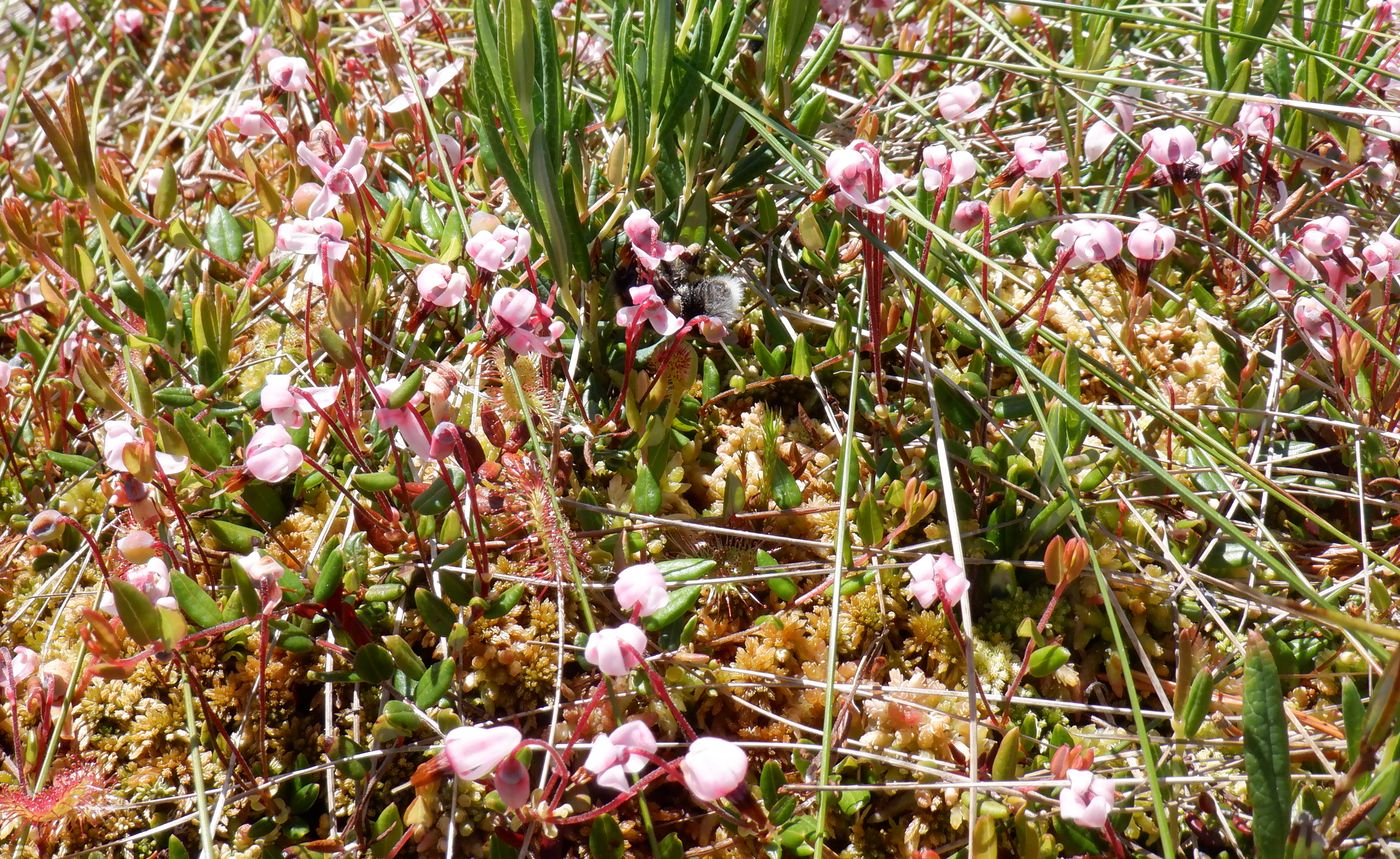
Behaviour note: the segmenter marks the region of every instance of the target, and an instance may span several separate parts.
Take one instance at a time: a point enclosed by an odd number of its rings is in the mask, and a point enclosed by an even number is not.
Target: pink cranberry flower
[[[694,740],[680,764],[684,783],[695,798],[703,802],[714,802],[730,794],[745,784],[749,759],[745,751],[734,743],[714,737],[701,737]]]
[[[614,592],[620,607],[629,612],[638,609],[642,617],[650,616],[666,605],[669,598],[667,593],[666,582],[658,566],[654,563],[647,562],[630,566],[620,572],[614,587]]]
[[[106,435],[104,443],[104,461],[114,472],[131,473],[132,469],[128,458],[139,458],[146,444],[145,439],[138,435],[132,424],[125,420],[111,420],[106,425]],[[158,469],[167,476],[172,476],[182,473],[187,467],[188,461],[186,457],[172,455],[156,450],[154,454],[155,463]]]
[[[1084,154],[1091,163],[1099,160],[1108,149],[1121,135],[1131,131],[1134,125],[1134,114],[1130,103],[1124,98],[1113,98],[1111,102],[1112,110],[1105,118],[1095,121],[1086,132],[1084,140]]]
[[[1059,241],[1061,252],[1071,254],[1067,264],[1071,268],[1079,268],[1103,262],[1118,256],[1123,248],[1123,234],[1112,222],[1093,218],[1080,218],[1062,223],[1051,234]]]
[[[1265,260],[1259,264],[1261,269],[1267,276],[1267,290],[1278,299],[1292,294],[1294,281],[1285,270],[1269,260]],[[1319,278],[1319,272],[1303,252],[1295,248],[1287,248],[1279,254],[1288,269],[1305,281],[1311,281]]]
[[[455,448],[459,435],[458,427],[449,422],[443,422],[435,426],[429,441],[428,452],[428,458],[435,460],[440,460],[451,454]]]
[[[279,483],[296,472],[303,464],[304,454],[293,442],[287,430],[281,425],[274,423],[260,428],[252,436],[245,452],[245,467],[252,476],[267,483]]]
[[[964,119],[975,119],[982,114],[973,110],[983,94],[981,86],[973,81],[968,83],[950,86],[940,91],[935,99],[943,120],[950,122],[957,122]]]
[[[266,69],[270,80],[273,85],[286,92],[295,93],[306,89],[309,83],[310,68],[306,60],[299,57],[281,55],[270,59],[266,64]]]
[[[340,205],[341,196],[354,194],[367,180],[367,170],[361,163],[368,147],[366,139],[357,135],[348,145],[340,159],[333,165],[328,164],[311,150],[305,143],[298,143],[297,153],[301,161],[311,169],[323,186],[308,208],[308,216],[313,219],[322,217]]]
[[[349,243],[343,240],[343,226],[337,219],[326,217],[315,217],[307,219],[294,218],[279,225],[275,243],[276,249],[285,253],[314,257],[305,271],[306,281],[316,285],[324,285],[327,271],[333,274],[336,263],[344,259],[350,247]]]
[[[421,91],[425,102],[429,101],[459,75],[464,66],[464,61],[459,59],[444,67],[417,78],[418,87]],[[407,68],[400,66],[394,70],[403,84],[403,92],[384,104],[385,113],[396,113],[404,111],[415,104],[417,97],[413,88],[414,76]]]
[[[521,733],[510,725],[487,728],[475,726],[464,726],[453,729],[445,737],[443,755],[451,769],[457,777],[467,781],[475,781],[495,770],[520,745]]]
[[[419,391],[403,406],[396,408],[386,406],[376,406],[374,410],[374,421],[383,430],[397,429],[403,443],[417,456],[428,459],[433,458],[430,438],[423,420],[417,413],[416,408],[423,400],[423,394]],[[402,379],[395,378],[386,380],[375,387],[378,402],[386,403],[402,383]]]
[[[512,228],[500,225],[489,231],[482,230],[474,233],[466,243],[465,251],[479,269],[493,273],[514,266],[527,258],[531,247],[531,235],[525,227]]]
[[[1373,27],[1379,29],[1387,25],[1393,17],[1394,9],[1394,2],[1391,0],[1368,0],[1367,7],[1374,10]]]
[[[1264,141],[1272,139],[1280,120],[1281,112],[1278,105],[1258,102],[1246,102],[1241,108],[1239,116],[1233,127],[1243,136]]]
[[[1144,149],[1148,157],[1163,167],[1178,166],[1188,163],[1198,153],[1198,143],[1189,129],[1181,125],[1170,128],[1154,128],[1145,134],[1143,140]]]
[[[0,657],[0,690],[9,701],[15,700],[20,686],[38,671],[40,664],[39,654],[27,646],[17,646],[8,654],[8,658]]]
[[[260,396],[260,406],[278,424],[289,429],[297,429],[303,424],[303,415],[313,413],[317,408],[328,409],[336,402],[340,385],[300,387],[291,385],[291,376],[286,374],[273,374],[266,377]]]
[[[470,277],[465,268],[458,266],[455,271],[450,266],[439,263],[431,263],[419,268],[416,278],[417,289],[425,302],[438,307],[451,307],[461,302],[466,295],[470,284]]]
[[[170,594],[170,576],[167,564],[160,557],[154,557],[144,563],[129,568],[123,576],[125,582],[138,589],[156,607],[178,610],[178,603]],[[107,588],[99,602],[99,609],[114,617],[118,614],[114,592]]]
[[[866,140],[857,140],[847,147],[835,149],[826,159],[825,168],[828,179],[837,188],[832,203],[839,212],[851,204],[879,215],[887,212],[890,202],[884,195],[889,191],[902,186],[905,180],[886,166],[877,148]]]
[[[1231,138],[1226,135],[1220,135],[1210,141],[1206,146],[1206,154],[1211,163],[1219,168],[1227,170],[1240,159],[1242,151],[1240,146]]]
[[[936,557],[930,554],[923,556],[911,565],[911,592],[925,609],[931,608],[936,601],[945,601],[950,604],[958,602],[970,587],[967,577],[952,555],[944,553]]]
[[[1068,164],[1068,155],[1062,150],[1049,150],[1047,139],[1042,135],[1029,135],[1016,139],[1013,149],[1015,162],[1024,174],[1032,178],[1041,179],[1050,179]]]
[[[615,317],[616,324],[629,330],[641,320],[649,322],[654,330],[662,336],[669,336],[679,331],[685,323],[670,311],[665,302],[657,295],[653,286],[648,284],[629,288],[632,304],[621,307],[617,310]]]
[[[634,210],[623,223],[624,230],[641,265],[648,270],[655,270],[661,262],[670,262],[676,260],[686,250],[682,244],[665,242],[660,239],[660,227],[653,218],[649,210],[645,208]]]
[[[547,355],[564,331],[563,321],[552,319],[553,311],[538,299],[536,295],[527,289],[501,288],[492,298],[491,309],[494,326],[512,350],[520,354],[532,354]]]
[[[261,101],[249,99],[235,104],[223,118],[224,122],[231,123],[239,135],[246,137],[259,137],[286,132],[287,122],[284,118],[270,116]]]
[[[592,747],[582,767],[595,776],[595,781],[601,786],[621,793],[628,789],[628,775],[640,773],[648,764],[647,754],[655,754],[658,746],[651,730],[642,721],[631,721],[623,724],[608,734],[599,734],[594,737]]]
[[[1370,274],[1377,279],[1400,278],[1400,239],[1390,234],[1380,234],[1376,240],[1363,248],[1361,255]]]
[[[256,584],[279,581],[284,573],[284,569],[280,563],[273,558],[255,550],[249,554],[237,556],[238,562],[246,575]]]
[[[426,158],[428,165],[438,167],[438,148],[440,145],[448,170],[454,170],[466,161],[464,157],[465,152],[460,141],[450,134],[440,133],[435,136],[436,145],[427,147]]]
[[[1334,314],[1319,300],[1311,296],[1301,296],[1294,302],[1292,315],[1304,339],[1315,352],[1325,361],[1333,361],[1334,353],[1332,345],[1338,332],[1338,325]]]
[[[948,188],[959,185],[970,179],[976,172],[976,162],[972,154],[959,150],[949,151],[944,144],[936,144],[925,147],[922,156],[925,167],[922,172],[923,183],[926,190],[932,192],[944,187],[945,180]]]
[[[985,202],[978,200],[960,202],[955,209],[950,221],[951,229],[957,232],[965,232],[983,224],[989,208]]]
[[[130,36],[141,30],[146,15],[140,10],[135,8],[123,8],[116,11],[113,16],[113,23],[115,30],[124,35]]]
[[[646,636],[642,629],[631,623],[626,623],[616,627],[600,629],[590,635],[585,645],[584,655],[588,662],[598,667],[604,674],[615,677],[625,676],[634,668],[642,664],[641,657],[646,647]]]
[[[1139,215],[1139,224],[1130,233],[1127,240],[1128,251],[1138,260],[1158,261],[1169,255],[1174,248],[1176,239],[1174,231],[1169,226],[1163,225],[1152,213],[1144,212]]]
[[[49,15],[49,26],[59,34],[67,36],[82,27],[83,23],[82,17],[71,3],[64,2],[54,6]]]
[[[1331,256],[1335,252],[1340,250],[1348,243],[1351,226],[1350,222],[1344,215],[1333,215],[1312,220],[1305,224],[1297,239],[1305,251],[1319,257]]]
[[[1065,820],[1093,830],[1101,829],[1106,823],[1115,801],[1115,792],[1111,782],[1083,769],[1070,769],[1066,774],[1070,785],[1060,793],[1060,816]]]
[[[124,559],[135,564],[144,563],[156,555],[157,542],[154,536],[148,531],[137,529],[123,534],[116,542],[117,549]]]

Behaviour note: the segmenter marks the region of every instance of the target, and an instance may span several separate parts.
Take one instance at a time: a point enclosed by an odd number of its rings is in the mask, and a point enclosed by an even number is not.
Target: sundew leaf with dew
[[[1278,671],[1267,641],[1256,631],[1250,632],[1245,652],[1242,721],[1245,767],[1247,772],[1255,850],[1259,856],[1284,856],[1290,825],[1292,799],[1290,778],[1288,728]]]

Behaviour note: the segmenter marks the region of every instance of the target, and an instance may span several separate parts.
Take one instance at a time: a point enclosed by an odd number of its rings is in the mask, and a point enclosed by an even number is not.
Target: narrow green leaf
[[[127,582],[113,578],[109,583],[114,599],[118,614],[129,636],[139,645],[144,647],[162,639],[162,624],[159,612],[142,591]]]
[[[171,591],[177,603],[190,621],[200,628],[205,629],[215,626],[222,622],[222,615],[217,604],[204,588],[187,575],[175,570],[171,575]]]
[[[223,205],[215,205],[208,218],[205,235],[207,246],[212,253],[231,262],[237,262],[241,259],[243,251],[244,231],[234,216]]]
[[[415,702],[422,710],[433,706],[449,692],[455,676],[456,662],[449,657],[429,667],[418,681],[415,690]]]
[[[1244,738],[1244,758],[1250,798],[1253,808],[1252,824],[1255,853],[1260,856],[1284,856],[1291,821],[1291,797],[1288,731],[1278,671],[1268,644],[1258,632],[1250,632],[1245,654],[1242,723]]]

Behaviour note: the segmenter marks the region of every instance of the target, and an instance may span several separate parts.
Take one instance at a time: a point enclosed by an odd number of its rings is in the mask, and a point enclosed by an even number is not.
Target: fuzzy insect
[[[703,316],[712,317],[729,326],[739,318],[745,290],[745,278],[731,274],[702,275],[697,271],[700,246],[692,245],[675,261],[662,261],[652,275],[650,283],[672,313],[687,321]],[[623,306],[631,304],[630,288],[643,284],[642,270],[630,248],[621,249],[619,264],[610,281],[616,300]]]

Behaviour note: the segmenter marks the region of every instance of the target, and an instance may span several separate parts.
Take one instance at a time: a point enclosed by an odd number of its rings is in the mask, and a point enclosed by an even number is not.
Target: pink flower
[[[170,576],[167,564],[160,557],[154,557],[144,563],[129,568],[123,576],[125,582],[139,590],[154,605],[159,608],[178,609],[178,604],[170,594]],[[99,609],[115,617],[118,613],[113,590],[107,589],[99,602]]]
[[[973,108],[981,98],[983,94],[981,86],[973,81],[965,84],[949,86],[938,93],[936,100],[941,116],[945,121],[954,122],[964,119],[975,119],[981,113],[974,113]]]
[[[343,227],[337,219],[326,217],[314,217],[308,219],[294,218],[280,225],[277,230],[275,247],[282,252],[315,257],[305,272],[307,282],[317,285],[324,285],[327,269],[333,274],[336,262],[344,259],[350,247],[349,243],[342,240]]]
[[[1176,239],[1174,231],[1168,226],[1161,224],[1157,218],[1148,212],[1142,212],[1140,216],[1139,224],[1130,233],[1127,240],[1127,246],[1130,253],[1139,260],[1157,261],[1165,258],[1174,248]]]
[[[367,181],[367,170],[361,163],[368,146],[366,139],[357,135],[349,144],[335,165],[329,165],[312,151],[305,143],[298,143],[297,153],[301,161],[309,167],[322,183],[323,187],[309,206],[308,215],[311,219],[319,218],[338,207],[342,196],[352,194]]]
[[[527,289],[502,288],[492,297],[491,308],[494,326],[512,350],[520,354],[550,354],[550,349],[563,333],[564,325],[562,321],[552,319],[554,312]]]
[[[450,134],[440,133],[435,138],[437,145],[427,147],[426,160],[429,165],[436,167],[438,162],[438,146],[440,146],[449,170],[454,170],[464,162],[464,150],[461,142]]]
[[[1014,144],[1014,157],[1017,165],[1029,177],[1039,179],[1050,179],[1068,164],[1068,155],[1062,150],[1049,150],[1047,139],[1042,135],[1029,135],[1017,139]]]
[[[454,271],[450,266],[439,263],[430,263],[419,269],[416,278],[417,289],[425,302],[440,307],[450,307],[456,305],[466,296],[470,282],[470,278],[465,268],[459,267]]]
[[[248,554],[237,556],[238,561],[245,574],[256,584],[280,580],[285,572],[281,564],[274,559],[256,550]]]
[[[11,702],[16,698],[20,685],[38,671],[40,663],[39,653],[25,646],[16,646],[7,658],[0,656],[0,690]],[[653,742],[653,752],[655,747]]]
[[[1226,169],[1240,158],[1241,148],[1234,140],[1224,134],[1211,140],[1206,147],[1206,155],[1214,165],[1222,169]]]
[[[124,8],[116,11],[113,16],[114,28],[123,35],[131,36],[142,28],[145,16],[141,10],[133,8]]]
[[[1114,804],[1115,792],[1111,782],[1083,769],[1070,769],[1066,774],[1070,785],[1060,793],[1060,816],[1066,820],[1093,830],[1101,829],[1106,823]]]
[[[283,117],[270,117],[260,100],[245,100],[234,105],[224,117],[223,121],[232,123],[238,134],[247,137],[257,137],[286,132],[287,122]]]
[[[1380,234],[1375,241],[1365,246],[1362,251],[1362,257],[1370,274],[1378,280],[1400,277],[1400,239],[1390,234]]]
[[[1189,129],[1181,125],[1170,128],[1154,128],[1145,134],[1143,140],[1144,148],[1148,157],[1160,165],[1166,167],[1186,164],[1197,154],[1198,144]]]
[[[685,785],[696,799],[705,802],[714,802],[740,788],[745,782],[748,765],[748,756],[738,745],[722,739],[711,737],[701,737],[694,740],[680,764]]]
[[[443,754],[449,766],[457,777],[467,781],[474,781],[491,772],[520,745],[521,733],[513,727],[503,726],[484,728],[477,726],[464,726],[453,729],[445,737]]]
[[[517,264],[528,257],[531,246],[531,235],[525,227],[513,228],[500,225],[489,231],[482,230],[474,233],[466,243],[465,251],[479,269],[494,273]]]
[[[450,455],[456,446],[459,433],[458,429],[453,423],[443,422],[434,427],[428,446],[428,458],[435,460],[440,460]]]
[[[423,396],[421,392],[414,394],[407,404],[397,408],[378,406],[374,409],[374,421],[383,430],[398,429],[403,443],[415,454],[423,458],[432,459],[431,442],[423,420],[416,410],[416,406],[423,401]],[[402,379],[389,379],[376,386],[377,401],[386,403],[402,382]]]
[[[462,71],[465,62],[459,59],[440,69],[431,72],[425,76],[417,78],[418,87],[422,92],[425,103],[433,98]],[[416,103],[417,96],[413,88],[414,78],[411,72],[403,66],[396,67],[396,72],[403,84],[403,92],[384,104],[385,113],[397,113],[406,110]]]
[[[1084,153],[1089,162],[1096,162],[1120,135],[1132,130],[1134,123],[1133,111],[1129,102],[1122,98],[1115,98],[1111,100],[1112,112],[1104,119],[1097,120],[1086,132],[1084,142]]]
[[[686,330],[697,328],[709,343],[721,343],[729,333],[727,324],[721,319],[707,315],[694,316],[685,323]]]
[[[1294,281],[1284,270],[1269,260],[1265,260],[1259,264],[1261,269],[1267,276],[1267,290],[1276,297],[1285,297],[1292,293]],[[1278,254],[1289,270],[1305,281],[1317,280],[1319,272],[1305,254],[1294,248],[1289,248]]]
[[[1338,328],[1334,314],[1319,300],[1311,296],[1300,296],[1294,303],[1292,315],[1304,339],[1324,361],[1331,361],[1335,355],[1332,346]]]
[[[252,476],[267,483],[279,483],[296,472],[304,461],[303,451],[295,445],[286,429],[277,423],[258,428],[248,443],[245,453],[245,467]]]
[[[303,415],[313,413],[318,405],[322,409],[328,409],[336,402],[340,384],[329,386],[297,387],[290,384],[291,375],[273,374],[266,377],[260,396],[260,406],[278,424],[289,429],[297,429],[303,424]]]
[[[63,2],[54,7],[51,11],[49,17],[49,24],[51,28],[61,35],[68,35],[82,27],[83,21],[81,16],[71,3]]]
[[[642,285],[629,288],[632,304],[621,307],[616,311],[615,323],[630,330],[641,318],[650,323],[653,329],[662,336],[668,336],[677,332],[683,327],[684,322],[670,311],[665,302],[657,295],[652,285]]]
[[[835,149],[826,159],[825,168],[829,181],[838,188],[832,202],[839,212],[851,205],[882,215],[889,208],[889,200],[884,197],[886,192],[904,185],[904,179],[889,169],[881,158],[879,150],[866,140],[857,140],[847,147]]]
[[[646,647],[646,636],[642,629],[628,622],[617,627],[600,629],[589,636],[583,653],[588,662],[596,666],[605,674],[616,677],[624,676],[642,663],[641,656]]]
[[[657,744],[651,730],[642,721],[631,721],[623,724],[608,734],[597,734],[582,768],[595,775],[595,781],[601,786],[619,792],[627,791],[629,774],[640,773],[648,764],[647,754],[656,754]]]
[[[923,183],[926,191],[936,191],[947,183],[948,188],[964,183],[976,173],[976,161],[970,153],[958,150],[950,153],[944,144],[936,144],[925,147],[922,155],[925,166],[922,172]]]
[[[139,457],[145,445],[144,439],[138,436],[132,424],[124,420],[112,420],[107,423],[104,445],[104,462],[114,471],[131,474],[131,468],[126,457]],[[187,468],[188,458],[155,451],[154,456],[157,468],[167,476],[177,475]]]
[[[1315,219],[1306,223],[1298,237],[1299,243],[1307,252],[1319,257],[1329,256],[1341,249],[1348,242],[1351,226],[1350,222],[1345,216],[1335,215]]]
[[[684,245],[659,240],[660,228],[648,209],[637,209],[628,216],[623,225],[633,250],[642,266],[649,270],[655,270],[662,261],[668,262],[676,260],[684,250]]]
[[[1373,20],[1373,27],[1378,29],[1385,26],[1392,19],[1394,10],[1394,3],[1390,0],[1368,0],[1367,7],[1376,11]]]
[[[911,582],[910,591],[925,609],[932,607],[935,601],[945,601],[950,604],[958,602],[969,588],[969,582],[964,572],[951,555],[945,553],[938,556],[924,555],[910,566]]]
[[[156,555],[156,540],[152,534],[143,530],[133,530],[118,538],[116,545],[119,552],[125,560],[135,564],[144,563]]]
[[[517,809],[524,807],[529,801],[531,790],[530,776],[528,771],[518,759],[508,755],[497,767],[494,780],[496,791],[507,807]]]
[[[1118,256],[1123,246],[1123,233],[1112,223],[1106,220],[1090,218],[1079,218],[1062,224],[1051,233],[1060,243],[1061,252],[1071,254],[1067,265],[1072,268],[1079,268],[1099,263]]]
[[[1255,102],[1246,102],[1241,108],[1239,116],[1233,127],[1244,137],[1267,141],[1273,138],[1275,130],[1279,124],[1281,112],[1278,105]]]
[[[284,91],[293,93],[302,91],[308,86],[310,69],[308,63],[300,57],[282,55],[272,58],[267,62],[266,67],[270,80],[275,86]]]
[[[983,224],[988,211],[987,203],[979,200],[961,202],[955,209],[950,222],[951,229],[957,232],[965,232]]]
[[[648,562],[629,566],[620,572],[614,587],[614,592],[620,607],[625,611],[639,610],[642,617],[650,616],[667,604],[669,598],[667,592],[665,580],[657,564]]]

